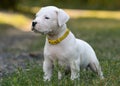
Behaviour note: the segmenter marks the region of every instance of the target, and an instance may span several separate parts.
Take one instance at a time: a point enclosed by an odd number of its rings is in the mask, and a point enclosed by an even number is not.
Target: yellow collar
[[[66,38],[69,34],[70,30],[68,29],[67,29],[63,36],[62,36],[59,38],[55,40],[52,40],[48,39],[48,42],[53,45],[60,43],[60,42]]]

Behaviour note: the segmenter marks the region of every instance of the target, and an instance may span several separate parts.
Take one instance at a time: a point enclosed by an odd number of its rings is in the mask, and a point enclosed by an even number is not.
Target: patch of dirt
[[[34,62],[40,64],[42,63],[43,57],[43,53],[39,51],[30,53],[29,47],[28,46],[32,44],[34,41],[38,40],[39,36],[32,32],[25,32],[18,30],[13,27],[8,27],[6,28],[1,30],[1,27],[0,30],[0,77],[2,77],[7,74],[14,72],[18,67],[22,67],[21,68],[25,69],[27,64],[30,63]]]

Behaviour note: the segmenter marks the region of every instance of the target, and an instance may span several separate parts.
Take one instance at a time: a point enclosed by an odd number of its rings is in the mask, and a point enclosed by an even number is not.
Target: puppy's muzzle
[[[38,23],[36,22],[32,22],[32,27],[36,27],[34,26]]]
[[[32,24],[32,31],[36,30],[35,29],[35,25],[38,23],[33,21]]]

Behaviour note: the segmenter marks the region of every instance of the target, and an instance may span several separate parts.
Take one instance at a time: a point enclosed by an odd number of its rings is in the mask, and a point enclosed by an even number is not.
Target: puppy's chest
[[[49,46],[46,51],[47,53],[47,57],[54,61],[54,60],[65,61],[69,59],[70,55],[69,51],[68,53],[69,49],[68,51],[65,47],[58,47],[60,46],[54,47],[56,46],[52,47],[54,46]]]

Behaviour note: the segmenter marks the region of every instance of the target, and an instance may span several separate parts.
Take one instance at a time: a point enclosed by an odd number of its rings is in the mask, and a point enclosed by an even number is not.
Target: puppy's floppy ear
[[[69,16],[66,12],[61,9],[59,9],[58,12],[58,24],[60,27],[68,21],[70,17]]]

